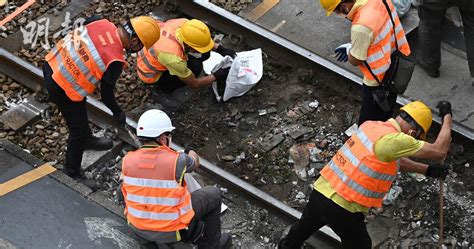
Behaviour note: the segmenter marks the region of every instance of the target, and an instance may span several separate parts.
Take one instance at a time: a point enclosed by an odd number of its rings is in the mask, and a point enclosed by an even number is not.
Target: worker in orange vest
[[[129,224],[137,235],[146,240],[160,244],[180,241],[198,244],[198,248],[230,248],[232,241],[231,236],[221,232],[220,213],[222,201],[220,190],[212,186],[207,186],[190,193],[184,178],[185,173],[190,173],[199,167],[199,156],[192,150],[186,150],[182,152],[173,151],[170,147],[172,137],[171,132],[175,129],[166,113],[160,110],[152,109],[142,114],[137,125],[137,135],[144,145],[139,149],[126,155],[123,160],[122,169],[122,191],[125,204],[125,215]]]
[[[184,87],[197,88],[208,86],[215,81],[219,83],[224,83],[229,72],[229,68],[225,69],[221,69],[210,75],[200,77],[203,67],[203,62],[209,58],[211,49],[224,56],[228,55],[234,58],[236,54],[234,51],[216,43],[212,40],[210,31],[206,24],[201,21],[194,19],[190,20],[183,18],[178,19],[171,19],[165,22],[157,21],[161,29],[161,38],[149,49],[144,49],[139,52],[137,60],[137,74],[142,81],[147,84],[154,84],[154,89],[152,93],[153,99],[171,111],[177,110],[187,99],[180,97],[186,92]]]
[[[115,100],[114,91],[115,85],[122,72],[123,68],[126,64],[125,55],[138,52],[144,47],[150,47],[159,39],[160,31],[159,27],[152,18],[143,16],[130,19],[121,27],[117,27],[106,19],[95,16],[87,19],[83,26],[75,29],[57,43],[55,47],[46,55],[43,70],[45,86],[49,93],[50,100],[56,104],[64,117],[69,130],[69,136],[67,146],[66,159],[64,172],[74,178],[82,178],[80,173],[83,150],[103,150],[110,149],[113,145],[111,139],[93,137],[88,124],[88,117],[86,109],[86,101],[87,95],[92,94],[96,88],[100,84],[102,102],[112,111],[114,118],[121,127],[125,126],[126,118],[125,114]]]
[[[422,102],[416,101],[403,106],[399,115],[384,122],[380,121],[368,121],[363,123],[355,133],[351,136],[322,170],[319,177],[314,184],[312,193],[300,219],[291,228],[288,234],[280,240],[278,248],[300,248],[304,241],[314,232],[323,226],[328,225],[341,239],[343,248],[355,248],[359,249],[372,248],[371,240],[364,221],[364,215],[371,207],[381,207],[384,196],[388,193],[399,171],[420,173],[432,177],[445,177],[448,173],[448,166],[436,163],[430,165],[413,161],[407,157],[431,160],[441,162],[446,158],[451,140],[451,125],[452,121],[451,104],[445,100],[438,103],[439,113],[443,123],[435,143],[431,143],[420,140],[425,137],[431,125],[432,119],[431,109]]]
[[[358,124],[362,124],[365,120],[380,121],[384,121],[392,117],[395,106],[397,94],[393,92],[385,90],[380,84],[383,80],[385,75],[391,64],[391,54],[396,51],[395,38],[397,39],[398,49],[400,52],[407,56],[411,53],[403,28],[391,0],[387,0],[395,26],[393,27],[392,21],[382,0],[320,0],[322,6],[327,12],[328,17],[332,12],[341,15],[352,21],[351,34],[351,42],[340,46],[334,49],[338,56],[337,60],[341,62],[349,61],[353,65],[359,67],[363,74],[362,95],[362,104]],[[394,29],[397,31],[395,36]]]

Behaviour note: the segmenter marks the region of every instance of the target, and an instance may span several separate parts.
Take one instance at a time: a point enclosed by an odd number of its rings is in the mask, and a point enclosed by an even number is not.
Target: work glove
[[[214,75],[216,79],[219,84],[224,83],[225,83],[230,70],[230,67],[226,68],[222,68],[218,70],[214,73],[212,74]]]
[[[221,45],[219,45],[217,49],[215,51],[221,55],[224,56],[228,55],[232,57],[233,58],[237,57],[236,56],[236,52],[230,49],[226,48]]]
[[[448,171],[449,167],[447,165],[437,164],[432,164],[434,165],[429,165],[426,171],[426,176],[439,178],[440,177],[444,179],[448,174],[449,173]]]
[[[335,51],[338,63],[339,62],[347,62],[348,60],[349,52],[352,47],[351,43],[347,43],[342,45],[341,45],[335,49]]]
[[[118,112],[113,114],[113,117],[117,124],[119,128],[125,128],[126,124],[126,116],[122,109]]]
[[[451,103],[448,101],[442,100],[444,101],[439,101],[436,107],[437,107],[439,112],[439,116],[442,118],[444,118],[445,115],[450,114],[452,115]]]

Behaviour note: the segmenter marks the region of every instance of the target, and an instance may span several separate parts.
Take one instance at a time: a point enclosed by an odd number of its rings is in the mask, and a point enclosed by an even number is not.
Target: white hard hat
[[[157,137],[166,132],[170,132],[176,128],[173,127],[170,119],[166,113],[160,110],[156,109],[152,109],[143,113],[140,117],[138,121],[137,128],[137,136],[144,137],[149,137],[153,138]]]

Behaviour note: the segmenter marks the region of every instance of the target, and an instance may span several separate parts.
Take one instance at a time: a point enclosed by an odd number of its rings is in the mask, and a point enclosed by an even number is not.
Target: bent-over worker
[[[215,81],[220,83],[225,82],[230,69],[221,69],[210,75],[200,76],[203,69],[203,62],[209,58],[211,49],[224,56],[228,55],[233,57],[237,56],[235,52],[216,43],[212,39],[210,31],[206,24],[199,20],[194,19],[190,20],[183,18],[178,19],[171,19],[165,22],[157,21],[161,29],[161,38],[149,49],[144,49],[138,54],[137,63],[137,72],[140,79],[145,83],[154,85],[152,96],[154,100],[162,104],[164,107],[174,111],[179,108],[185,100],[182,100],[177,93],[184,90],[186,85],[192,88],[199,88],[211,85]]]
[[[390,189],[399,171],[420,173],[430,177],[445,177],[448,173],[448,167],[439,163],[426,164],[413,161],[407,157],[431,160],[442,162],[447,155],[451,138],[451,126],[452,120],[450,103],[446,101],[440,101],[438,106],[443,123],[435,143],[430,143],[418,139],[425,137],[431,125],[432,117],[430,108],[421,102],[416,101],[403,106],[399,115],[384,122],[380,121],[365,121],[356,132],[351,136],[322,170],[319,177],[314,184],[312,193],[300,219],[291,228],[287,236],[281,239],[278,248],[300,248],[304,241],[314,232],[323,226],[328,225],[341,239],[343,248],[372,249],[372,243],[364,221],[364,214],[372,207],[381,207],[383,199]]]
[[[96,88],[100,84],[102,102],[113,112],[113,116],[120,126],[125,126],[126,115],[115,100],[114,90],[117,79],[119,78],[126,63],[124,49],[128,53],[137,52],[144,47],[151,47],[159,38],[159,27],[152,18],[142,16],[130,19],[123,27],[117,27],[108,20],[98,17],[92,17],[87,19],[83,27],[78,27],[58,42],[56,46],[46,55],[43,70],[45,85],[49,93],[50,100],[56,104],[64,117],[69,130],[69,136],[67,145],[66,160],[64,173],[74,178],[81,178],[80,173],[83,150],[103,150],[110,149],[113,145],[111,139],[94,137],[89,127],[86,106],[87,95],[92,94]]]

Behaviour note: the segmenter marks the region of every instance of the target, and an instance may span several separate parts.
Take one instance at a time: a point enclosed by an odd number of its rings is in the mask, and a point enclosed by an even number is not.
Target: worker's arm
[[[371,29],[365,26],[356,24],[351,27],[351,42],[352,46],[348,55],[348,60],[352,65],[357,66],[363,63],[367,58],[367,52],[373,41],[373,33]]]
[[[451,132],[452,118],[450,113],[444,116],[442,125],[441,130],[435,142],[431,143],[425,142],[424,146],[416,153],[412,156],[421,159],[427,159],[439,161],[441,162],[446,158],[451,140]]]
[[[216,79],[214,75],[209,75],[196,78],[194,74],[191,71],[191,75],[185,78],[181,78],[179,79],[187,85],[193,88],[198,88],[208,86],[212,84]]]
[[[116,101],[114,93],[116,83],[121,74],[123,70],[123,62],[115,61],[110,64],[104,74],[101,80],[101,98],[103,102],[114,114],[122,111],[122,110]]]
[[[193,150],[191,150],[188,152],[188,156],[190,156],[193,160],[194,168],[196,169],[200,167],[200,162],[198,154]]]
[[[351,53],[349,53],[348,58],[348,60],[353,66],[357,66],[363,63],[363,61],[362,60],[358,60],[358,59],[351,55]]]
[[[407,158],[401,158],[400,161],[400,171],[405,172],[411,172],[423,174],[426,174],[426,171],[429,165],[422,163],[416,162]]]
[[[111,63],[108,67],[101,80],[101,98],[103,102],[112,112],[113,116],[117,123],[120,127],[124,127],[126,123],[126,116],[121,107],[117,104],[116,99],[114,93],[116,83],[121,74],[123,70],[123,62],[116,61]]]
[[[176,177],[176,181],[181,183],[185,173],[190,173],[192,172],[199,167],[199,158],[195,152],[191,150],[188,153],[180,152],[178,158],[176,166],[176,173],[175,171]]]
[[[193,73],[188,67],[187,62],[179,57],[170,53],[162,52],[158,54],[158,59],[161,64],[165,65],[170,74],[175,76],[179,78],[182,82],[189,86],[193,88],[198,88],[211,85],[216,79],[213,75],[206,76],[200,77],[196,77]]]

